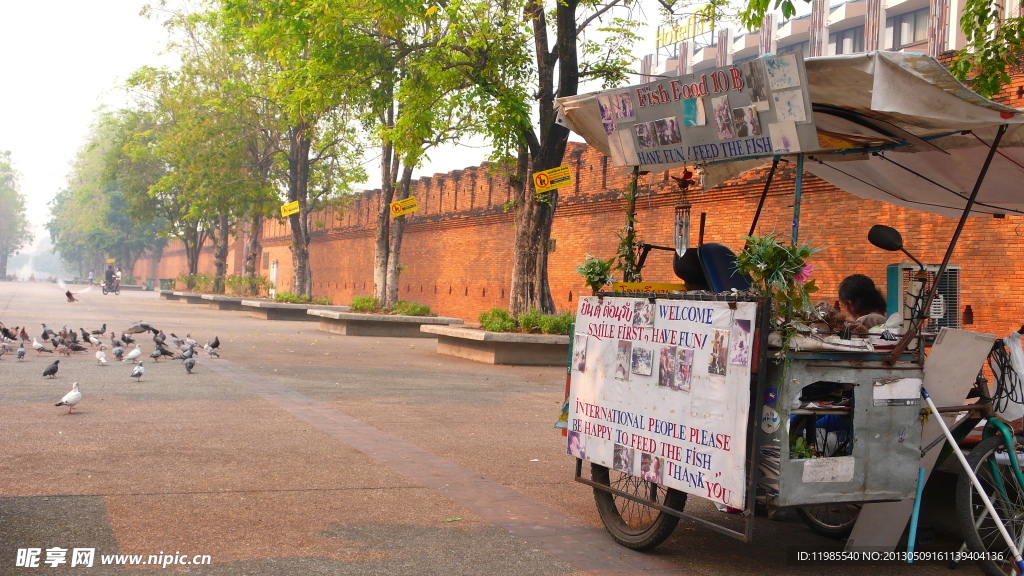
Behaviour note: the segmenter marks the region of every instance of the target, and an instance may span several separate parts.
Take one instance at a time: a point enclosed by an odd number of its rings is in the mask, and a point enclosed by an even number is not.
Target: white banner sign
[[[579,302],[572,360],[568,444],[569,454],[669,487],[742,509],[745,505],[746,431],[750,398],[750,373],[756,303],[707,302],[682,300],[584,297]]]

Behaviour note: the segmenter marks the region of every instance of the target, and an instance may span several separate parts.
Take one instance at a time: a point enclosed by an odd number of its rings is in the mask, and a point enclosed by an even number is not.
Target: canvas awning
[[[854,55],[808,58],[805,63],[814,121],[819,137],[820,151],[803,150],[805,170],[854,195],[952,217],[960,215],[975,184],[999,125],[1008,124],[971,214],[1024,213],[1024,112],[984,99],[963,86],[939,62],[925,55],[893,52],[874,52]],[[567,126],[601,151],[609,155],[609,146],[596,101],[598,93],[558,99],[559,108]],[[766,162],[772,154],[720,163],[710,162],[705,168],[705,187],[710,187]],[[644,168],[662,170],[673,167],[661,164]]]

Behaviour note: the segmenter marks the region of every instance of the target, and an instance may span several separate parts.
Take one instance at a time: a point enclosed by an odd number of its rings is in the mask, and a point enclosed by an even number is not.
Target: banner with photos
[[[647,84],[558,99],[560,110],[571,129],[585,136],[588,142],[609,153],[615,166],[641,166],[652,170],[679,165],[694,165],[727,159],[819,150],[819,143],[813,117],[802,53],[797,52],[767,57],[683,76],[661,78]]]
[[[578,306],[571,364],[567,453],[662,485],[741,509],[745,507],[746,430],[749,407],[752,351],[756,302],[716,302],[658,299],[582,297]]]

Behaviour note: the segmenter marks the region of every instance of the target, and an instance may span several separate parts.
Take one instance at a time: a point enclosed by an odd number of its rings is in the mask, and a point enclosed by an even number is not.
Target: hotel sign
[[[707,13],[699,12],[679,21],[672,26],[663,27],[659,26],[656,33],[655,44],[656,50],[712,31],[714,27],[713,19]],[[706,8],[710,13],[710,6]]]

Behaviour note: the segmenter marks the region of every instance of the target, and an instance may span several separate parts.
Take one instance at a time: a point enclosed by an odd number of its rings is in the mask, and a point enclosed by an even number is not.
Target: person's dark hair
[[[884,296],[876,287],[873,280],[868,276],[861,274],[854,274],[844,279],[839,286],[839,295],[840,301],[849,303],[854,314],[861,316],[871,313],[878,313],[885,314],[887,310],[887,304]]]

